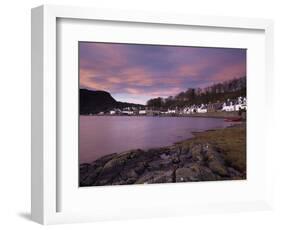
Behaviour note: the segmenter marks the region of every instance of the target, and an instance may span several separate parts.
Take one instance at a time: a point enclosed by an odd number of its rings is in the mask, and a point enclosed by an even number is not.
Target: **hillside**
[[[134,107],[132,106],[139,107],[143,107],[143,105],[136,104],[123,102],[116,101],[108,92],[104,91],[93,91],[85,89],[80,89],[80,99],[79,97],[80,103],[80,114],[85,114],[83,115],[90,114],[96,114],[100,112],[104,112],[117,108],[121,109],[127,107]]]
[[[240,96],[246,97],[246,77],[242,77],[211,85],[207,87],[203,88],[190,88],[183,92],[181,92],[175,96],[171,96],[167,98],[163,98],[159,97],[150,99],[147,103],[148,107],[156,109],[160,108],[164,109],[171,108],[179,108],[195,104],[195,105],[213,103],[226,101],[228,99],[235,99]]]

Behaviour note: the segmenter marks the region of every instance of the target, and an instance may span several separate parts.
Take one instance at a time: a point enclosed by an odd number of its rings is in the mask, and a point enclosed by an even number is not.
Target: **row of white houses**
[[[138,115],[136,114],[141,115],[146,115],[146,110],[144,109],[139,109],[141,110],[136,109],[132,110],[134,109],[128,109],[126,108],[125,110],[115,109],[110,111],[109,114],[112,115]]]
[[[173,115],[182,114],[182,115],[186,114],[203,113],[219,111],[224,111],[229,112],[242,110],[246,110],[247,108],[247,102],[246,97],[238,97],[237,99],[233,100],[228,99],[228,100],[222,103],[218,102],[218,103],[207,104],[195,105],[185,107],[182,109],[169,109],[164,111],[162,110],[154,110],[146,108],[147,109],[129,108],[124,108],[123,110],[119,109],[114,109],[110,111],[109,112],[110,115],[161,115]],[[104,115],[104,112],[101,112],[100,115]]]
[[[234,101],[232,101],[228,100],[227,102],[223,103],[222,111],[238,111],[242,109],[242,110],[247,109],[247,101],[245,97],[239,97],[236,102]]]
[[[184,108],[184,109],[177,112],[175,110],[171,110],[173,111],[168,110],[168,113],[190,114],[199,113],[204,113],[218,111],[224,111],[229,112],[242,110],[246,110],[247,108],[247,101],[245,97],[239,97],[235,100],[232,100],[228,99],[227,101],[223,103],[219,103],[205,104],[188,106]]]

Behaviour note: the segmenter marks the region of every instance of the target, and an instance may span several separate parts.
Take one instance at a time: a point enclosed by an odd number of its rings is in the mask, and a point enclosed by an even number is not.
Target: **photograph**
[[[176,183],[212,181],[246,180],[247,176],[246,152],[247,102],[247,49],[228,47],[210,47],[146,44],[112,43],[88,41],[78,41],[79,113],[79,144],[78,151],[79,157],[79,187],[118,185]]]

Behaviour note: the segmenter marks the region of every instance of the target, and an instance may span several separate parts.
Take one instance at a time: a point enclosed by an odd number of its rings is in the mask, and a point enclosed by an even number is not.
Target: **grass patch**
[[[205,132],[195,133],[193,138],[183,142],[184,145],[189,145],[195,143],[208,143],[212,144],[219,149],[222,153],[227,164],[241,172],[245,172],[246,170],[246,123],[222,129],[206,131]]]

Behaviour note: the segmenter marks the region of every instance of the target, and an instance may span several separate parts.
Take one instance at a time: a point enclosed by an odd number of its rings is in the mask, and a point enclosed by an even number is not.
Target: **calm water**
[[[230,125],[222,119],[208,118],[178,117],[134,117],[112,116],[80,116],[80,163],[90,162],[100,157],[111,153],[120,152],[136,148],[145,149],[153,147],[158,147],[170,145],[178,141],[192,137],[191,132],[224,127]]]

